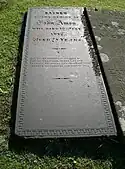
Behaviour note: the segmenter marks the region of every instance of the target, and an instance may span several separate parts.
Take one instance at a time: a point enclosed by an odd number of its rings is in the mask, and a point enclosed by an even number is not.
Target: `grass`
[[[10,116],[10,111],[12,96],[14,77],[16,61],[17,61],[18,50],[20,30],[23,15],[29,7],[38,6],[84,6],[102,8],[110,9],[125,10],[125,4],[124,0],[62,0],[19,0],[7,1],[0,0],[0,169],[9,169],[13,168],[20,169],[41,169],[74,169],[107,169],[116,168],[120,169],[125,168],[124,156],[125,158],[124,152],[119,146],[114,143],[112,147],[111,143],[107,146],[99,144],[98,146],[94,147],[96,151],[100,145],[99,151],[92,153],[90,147],[85,151],[84,141],[80,141],[80,146],[79,141],[74,143],[76,143],[79,145],[73,144],[71,147],[72,141],[61,141],[64,143],[61,143],[57,140],[47,142],[44,148],[45,153],[36,153],[36,151],[31,151],[26,145],[24,151],[18,150],[20,151],[10,150],[8,148],[8,132]],[[36,147],[36,143],[31,145]],[[57,150],[56,154],[52,151]],[[67,145],[66,148],[62,146]],[[63,148],[65,150],[63,153]]]

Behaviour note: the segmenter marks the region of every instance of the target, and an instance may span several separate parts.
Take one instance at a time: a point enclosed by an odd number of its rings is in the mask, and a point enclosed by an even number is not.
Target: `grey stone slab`
[[[95,55],[94,49],[90,46],[91,40],[86,24],[85,16],[83,14],[83,8],[33,8],[28,11],[27,23],[26,25],[25,36],[22,60],[21,72],[18,97],[16,120],[15,134],[24,137],[40,137],[44,138],[51,137],[82,137],[112,135],[116,135],[116,130],[111,108],[100,68]],[[88,46],[88,40],[89,39],[90,43]]]
[[[100,54],[103,64],[105,72],[110,88],[116,108],[122,130],[125,136],[125,12],[102,10],[96,11],[91,9],[88,12],[92,27],[93,27],[93,31],[96,38],[97,43]]]

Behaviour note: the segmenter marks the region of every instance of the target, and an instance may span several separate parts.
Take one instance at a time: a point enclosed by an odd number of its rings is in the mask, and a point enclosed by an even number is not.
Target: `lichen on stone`
[[[118,102],[115,102],[116,107],[118,111],[118,115],[121,126],[122,130],[125,131],[125,106],[121,104],[123,103],[120,101],[116,101]]]

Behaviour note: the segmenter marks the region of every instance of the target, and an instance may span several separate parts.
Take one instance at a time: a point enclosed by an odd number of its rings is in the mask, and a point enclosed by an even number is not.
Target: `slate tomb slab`
[[[107,93],[102,74],[99,67],[98,62],[96,71],[93,59],[94,52],[91,56],[90,47],[88,44],[86,34],[91,39],[89,33],[85,24],[84,25],[85,17],[83,13],[84,8],[45,8],[31,8],[28,12],[25,34],[22,61],[17,107],[16,118],[15,134],[24,137],[38,137],[42,138],[59,137],[82,137],[110,135],[116,135],[116,129]]]

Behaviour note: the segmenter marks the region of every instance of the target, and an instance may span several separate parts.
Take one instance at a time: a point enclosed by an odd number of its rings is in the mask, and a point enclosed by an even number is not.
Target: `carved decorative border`
[[[23,130],[24,114],[24,109],[25,99],[27,95],[26,84],[27,80],[27,76],[28,60],[28,55],[29,43],[28,39],[29,40],[30,27],[31,17],[30,18],[32,10],[31,9],[28,11],[27,18],[25,33],[24,44],[23,51],[23,55],[21,69],[21,74],[22,80],[20,80],[20,84],[19,89],[20,95],[19,97],[18,95],[18,100],[20,96],[21,99],[20,98],[20,103],[18,103],[19,108],[17,116],[18,122],[15,124],[17,124],[17,128],[20,132],[21,131]]]
[[[28,137],[39,137],[43,138],[50,137],[81,137],[98,136],[109,136],[114,135],[114,129],[104,128],[94,129],[96,128],[92,129],[76,128],[74,129],[45,129],[29,130],[17,130],[17,132],[19,136]]]

